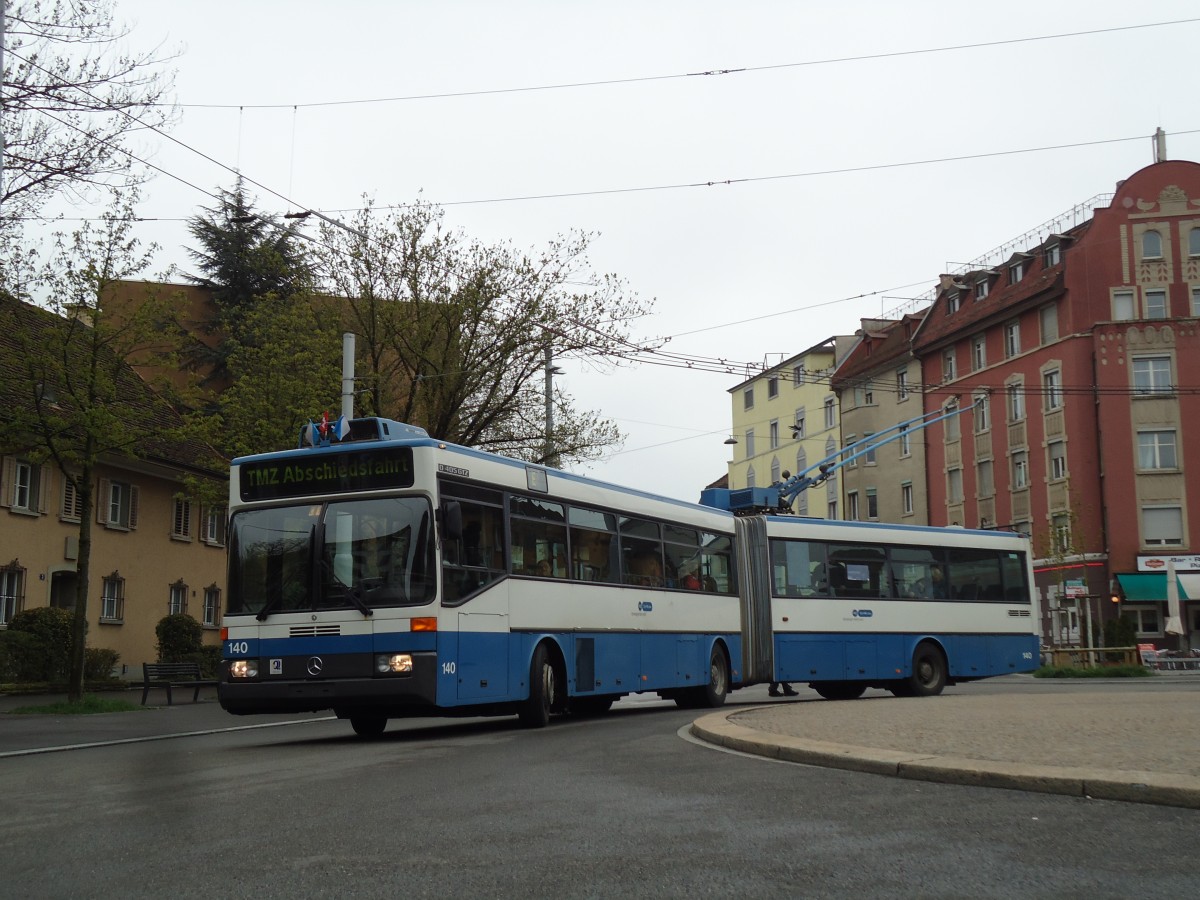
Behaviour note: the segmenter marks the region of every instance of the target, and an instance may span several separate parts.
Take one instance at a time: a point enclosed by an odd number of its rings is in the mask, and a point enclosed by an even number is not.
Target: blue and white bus
[[[233,714],[332,710],[362,735],[380,734],[390,717],[517,714],[527,726],[544,726],[556,713],[596,714],[627,693],[654,692],[687,707],[719,707],[729,691],[767,681],[805,681],[827,698],[854,698],[873,685],[901,694],[935,694],[946,684],[1036,667],[1028,540],[1009,533],[845,523],[778,515],[737,517],[725,510],[668,499],[432,439],[421,429],[384,419],[355,419],[340,442],[237,459],[231,468],[228,597],[224,623],[220,703]]]

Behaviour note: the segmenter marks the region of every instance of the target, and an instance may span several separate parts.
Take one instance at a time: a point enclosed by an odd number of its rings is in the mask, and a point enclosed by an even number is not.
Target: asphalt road
[[[1180,897],[1195,893],[1197,864],[1187,851],[1200,827],[1200,811],[914,781],[783,763],[718,750],[688,738],[695,714],[664,703],[633,700],[594,720],[565,720],[538,731],[522,730],[513,719],[392,723],[381,741],[360,742],[345,723],[316,718],[298,725],[246,728],[255,721],[228,717],[229,731],[0,759],[0,895],[16,897],[651,897],[741,896],[748,897]],[[734,694],[732,704],[764,704],[764,688]]]

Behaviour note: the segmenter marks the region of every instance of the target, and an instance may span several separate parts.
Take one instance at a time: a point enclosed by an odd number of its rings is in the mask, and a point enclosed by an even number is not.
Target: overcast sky
[[[262,210],[279,213],[305,207],[348,219],[365,192],[383,206],[422,198],[445,206],[448,223],[480,239],[535,247],[572,228],[595,233],[593,268],[623,277],[640,297],[654,301],[654,315],[633,325],[638,340],[670,338],[666,350],[732,362],[727,374],[643,364],[603,370],[566,360],[558,383],[584,408],[614,419],[627,437],[623,449],[588,470],[607,480],[690,500],[727,470],[731,388],[747,376],[746,364],[774,363],[929,291],[941,272],[978,257],[1102,192],[1152,160],[1150,134],[1163,126],[1171,158],[1200,159],[1196,61],[1200,21],[1139,27],[1200,17],[1196,1],[1014,0],[1007,2],[685,2],[678,0],[423,2],[264,0],[117,0],[117,16],[131,24],[133,45],[178,50],[176,88],[183,115],[170,140],[143,134],[139,149],[178,180],[159,174],[147,190],[140,234],[163,245],[160,263],[186,263],[184,220],[233,182],[232,168],[279,195],[251,186]]]

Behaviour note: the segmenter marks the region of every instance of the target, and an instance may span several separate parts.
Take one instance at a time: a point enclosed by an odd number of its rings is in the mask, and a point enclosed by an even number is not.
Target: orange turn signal
[[[228,627],[224,626],[220,628],[220,640],[223,642],[228,639]]]
[[[410,630],[414,632],[437,632],[437,621],[436,617],[419,617],[411,619]]]

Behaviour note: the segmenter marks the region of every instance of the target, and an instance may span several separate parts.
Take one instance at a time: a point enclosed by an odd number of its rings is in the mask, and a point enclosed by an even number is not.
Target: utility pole
[[[553,384],[553,376],[557,374],[563,374],[562,370],[554,365],[553,361],[552,346],[548,341],[544,350],[545,359],[545,435],[544,458],[546,465],[557,468],[559,463],[554,447]]]

